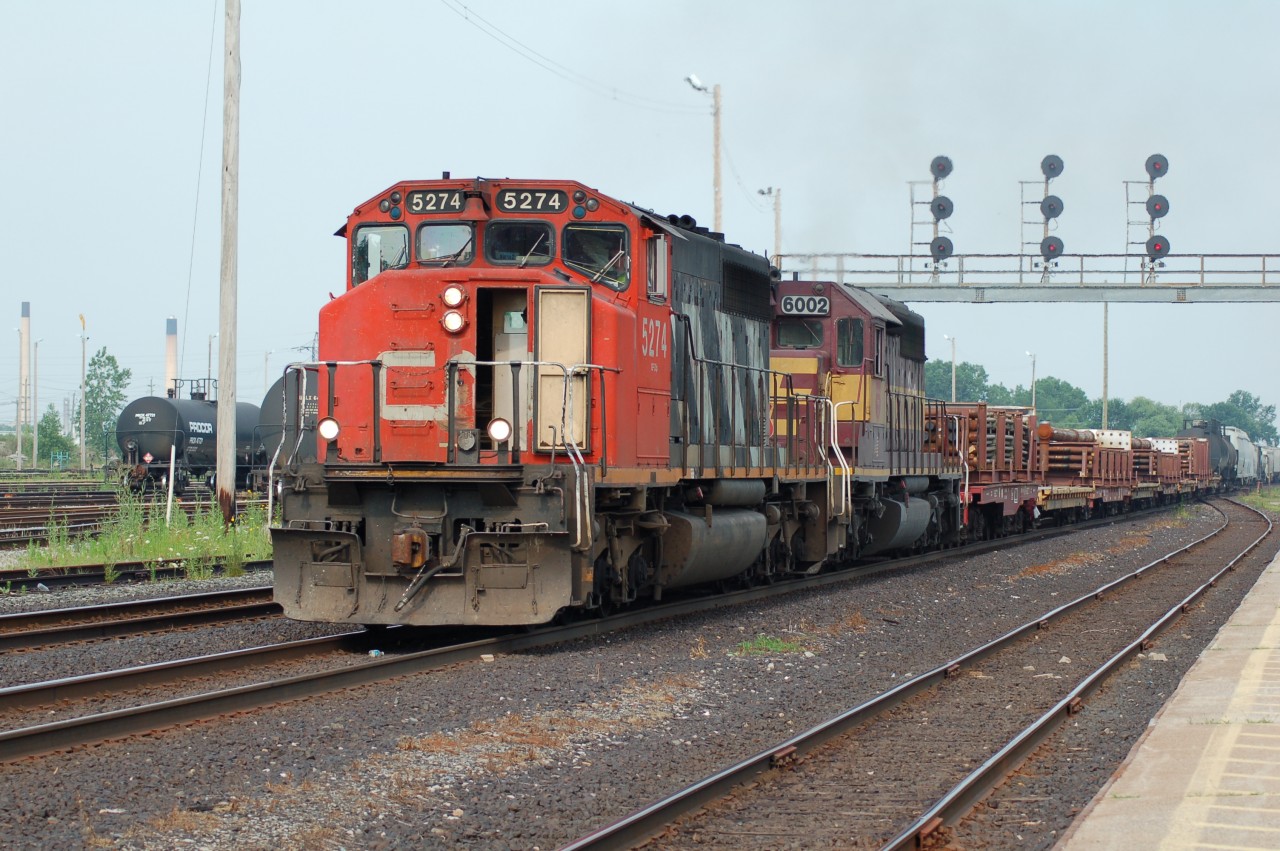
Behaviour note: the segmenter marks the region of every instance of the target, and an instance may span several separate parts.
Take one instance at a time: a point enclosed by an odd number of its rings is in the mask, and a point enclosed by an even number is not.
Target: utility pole
[[[82,326],[82,373],[80,407],[80,467],[82,471],[87,469],[85,433],[86,398],[87,388],[87,342],[88,338],[84,314],[80,314],[79,318]]]
[[[222,511],[225,525],[230,525],[235,516],[236,456],[236,350],[238,218],[238,154],[240,67],[239,36],[240,0],[225,0],[225,21],[222,216],[219,335],[219,389],[217,411],[217,446],[216,477],[217,499]]]
[[[19,470],[23,469],[23,444],[22,425],[24,421],[23,411],[25,398],[25,389],[20,365],[18,392],[15,398],[16,407],[15,412],[16,458],[16,468]],[[24,341],[24,336],[21,328],[17,329],[19,344],[19,361],[21,365],[21,353],[25,350]]]
[[[23,431],[29,418],[30,366],[29,362],[30,348],[30,302],[23,301],[21,305],[21,315],[19,331],[19,391],[18,414],[15,424],[18,435],[18,456],[17,467],[22,470],[23,455],[22,451],[23,441]]]
[[[952,336],[944,334],[944,339],[950,341],[951,349],[951,402],[955,403],[956,399],[956,338]]]
[[[1108,360],[1108,302],[1103,301],[1103,351],[1102,402],[1102,415],[1101,428],[1108,429],[1108,373],[1109,369]]]
[[[758,190],[759,195],[773,197],[774,227],[774,244],[773,265],[781,272],[780,258],[781,254],[781,188],[769,187],[765,189]]]
[[[32,364],[33,368],[32,383],[32,408],[33,434],[32,467],[39,468],[39,437],[38,428],[39,422],[38,389],[38,348],[41,340],[34,341]]]
[[[1031,404],[1032,414],[1035,415],[1036,403],[1036,355],[1028,350],[1026,353],[1031,360]]]
[[[684,78],[695,90],[705,94],[711,94],[713,102],[713,179],[714,201],[714,231],[722,233],[722,191],[721,168],[721,86],[715,83],[710,89],[693,73]]]

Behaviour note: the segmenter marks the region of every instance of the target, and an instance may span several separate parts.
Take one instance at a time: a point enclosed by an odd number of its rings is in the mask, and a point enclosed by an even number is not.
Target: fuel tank
[[[715,508],[708,517],[671,511],[663,512],[669,526],[663,538],[662,581],[668,587],[680,587],[729,578],[743,571],[754,562],[763,550],[767,539],[767,521],[763,514],[751,510]]]

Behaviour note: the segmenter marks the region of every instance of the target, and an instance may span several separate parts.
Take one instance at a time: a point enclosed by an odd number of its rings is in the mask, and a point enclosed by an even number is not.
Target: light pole
[[[773,197],[774,225],[774,265],[781,272],[781,267],[779,258],[781,254],[781,188],[769,187],[765,189],[758,190],[758,194]]]
[[[274,350],[269,350],[264,353],[264,396],[270,387],[269,378],[269,358],[274,352]]]
[[[82,471],[87,469],[85,433],[86,398],[87,384],[87,342],[88,338],[84,314],[80,314],[79,318],[82,326],[82,375],[80,409],[80,467]]]
[[[39,440],[38,427],[39,423],[38,406],[38,348],[41,340],[34,341],[32,391],[33,450],[32,449],[33,468],[39,468]]]
[[[944,334],[944,339],[950,341],[951,349],[951,400],[954,404],[956,400],[956,338],[952,336]]]
[[[24,404],[26,397],[25,388],[22,379],[21,370],[19,370],[18,392],[15,398],[16,404],[15,419],[17,470],[23,469],[23,438]],[[22,354],[25,350],[25,339],[22,328],[17,328],[19,344],[19,363],[21,363]]]
[[[721,88],[719,84],[715,84],[709,89],[696,75],[691,73],[684,79],[694,89],[705,94],[710,93],[713,99],[713,177],[714,199],[714,231],[723,233],[722,224],[721,142]]]
[[[1032,371],[1031,376],[1031,402],[1032,414],[1035,415],[1036,403],[1036,355],[1028,350],[1025,354],[1030,358]]]

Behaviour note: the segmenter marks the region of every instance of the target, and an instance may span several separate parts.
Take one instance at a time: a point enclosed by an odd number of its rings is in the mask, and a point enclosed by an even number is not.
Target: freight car
[[[1236,451],[1236,462],[1235,477],[1237,486],[1246,488],[1254,486],[1258,482],[1260,470],[1259,448],[1250,440],[1248,434],[1242,429],[1232,426],[1223,426],[1224,435]]]
[[[1238,450],[1227,437],[1222,423],[1215,419],[1196,419],[1185,425],[1177,436],[1181,438],[1205,438],[1209,446],[1209,462],[1212,469],[1225,482],[1235,482],[1238,459]]]
[[[281,459],[290,457],[301,451],[313,461],[317,403],[316,390],[316,372],[303,370],[290,370],[275,381],[265,394],[260,407],[259,419],[253,433],[254,465],[249,477],[249,487],[258,492],[265,492],[276,479],[273,474],[279,467]]]
[[[1280,483],[1280,447],[1266,446],[1260,444],[1259,449],[1261,456],[1262,470],[1261,475],[1264,482],[1270,484]]]
[[[1207,438],[1155,445],[1101,445],[1097,434],[1039,436],[1033,411],[928,401],[923,394],[924,324],[920,316],[894,300],[830,282],[779,280],[766,261],[681,216],[663,216],[569,181],[450,179],[398,183],[357,207],[338,234],[347,240],[346,289],[319,311],[319,361],[289,368],[316,380],[316,439],[294,442],[280,464],[282,521],[272,527],[276,599],[291,618],[366,624],[534,624],[568,611],[600,611],[694,584],[767,581],[869,556],[884,556],[1013,533],[1040,522],[1129,509],[1135,504],[1185,498],[1211,477],[1193,478],[1197,464],[1209,465]]]
[[[128,404],[117,418],[116,433],[122,460],[122,479],[130,487],[137,490],[167,487],[172,456],[173,482],[175,492],[181,492],[193,481],[212,476],[216,470],[217,432],[217,403],[207,398],[204,381],[194,382],[190,398],[179,398],[178,394],[184,382],[177,382],[171,395],[142,397]],[[236,403],[236,471],[238,488],[246,485],[255,454],[254,434],[259,418],[259,407],[251,403]]]

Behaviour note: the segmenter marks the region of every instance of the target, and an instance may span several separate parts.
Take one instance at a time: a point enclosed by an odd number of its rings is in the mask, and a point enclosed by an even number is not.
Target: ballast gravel
[[[1208,507],[1196,506],[917,569],[905,569],[758,603],[405,678],[110,743],[11,763],[0,770],[0,833],[9,847],[207,848],[218,849],[403,848],[550,849],[579,837],[732,762],[753,755],[830,716],[1213,530],[1221,518]],[[110,640],[46,654],[46,669],[86,671]],[[0,684],[33,676],[16,653],[0,655]],[[1168,692],[1162,684],[1137,710],[1153,715]],[[1070,775],[1101,784],[1112,769]],[[303,631],[334,628],[292,625]]]

